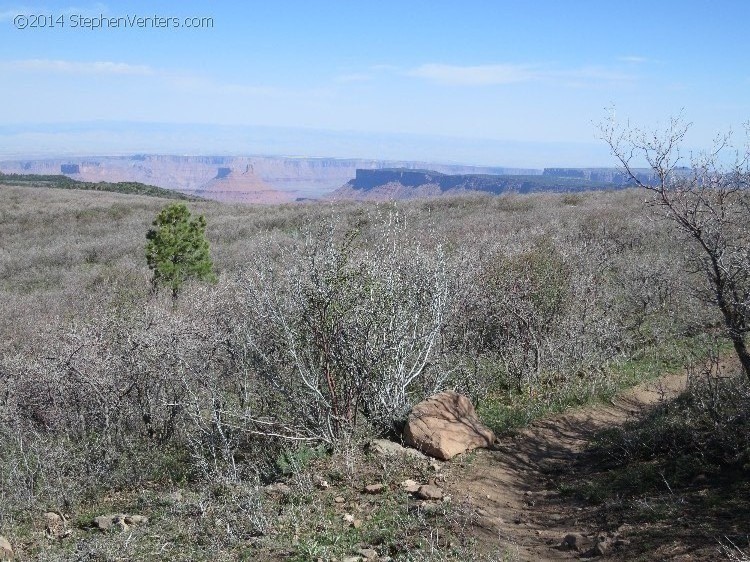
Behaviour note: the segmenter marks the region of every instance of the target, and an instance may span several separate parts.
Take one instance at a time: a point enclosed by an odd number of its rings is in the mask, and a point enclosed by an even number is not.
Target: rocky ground
[[[221,560],[336,560],[342,562],[405,560],[485,560],[550,561],[577,559],[635,560],[726,560],[717,546],[716,526],[690,526],[697,519],[688,513],[673,521],[636,526],[626,517],[615,516],[606,502],[591,502],[566,492],[574,483],[584,482],[602,470],[589,444],[602,431],[638,418],[657,404],[674,399],[686,386],[686,375],[669,375],[629,390],[612,400],[540,420],[514,435],[497,440],[491,450],[479,449],[442,462],[387,440],[375,440],[350,459],[357,464],[349,477],[339,477],[328,461],[312,462],[304,472],[262,488],[267,515],[269,504],[278,516],[265,522],[237,548],[221,552]],[[17,560],[31,560],[44,551],[44,560],[136,560],[148,551],[166,560],[212,559],[205,549],[192,555],[174,539],[176,534],[205,540],[200,529],[188,531],[191,521],[205,519],[214,539],[222,532],[215,524],[229,525],[229,516],[215,506],[204,505],[197,490],[152,490],[130,497],[115,497],[87,517],[51,512],[41,515],[25,544],[15,545]],[[740,511],[730,515],[724,527],[741,531],[744,514]],[[12,557],[10,543],[0,539],[0,559]],[[690,503],[688,496],[673,494],[672,503]],[[105,505],[115,508],[140,507],[139,512],[106,510]],[[710,487],[705,477],[695,485]]]

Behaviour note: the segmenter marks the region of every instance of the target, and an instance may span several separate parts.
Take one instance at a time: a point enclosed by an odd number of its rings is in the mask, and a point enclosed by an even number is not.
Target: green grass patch
[[[582,373],[569,377],[551,377],[536,384],[520,390],[504,385],[491,391],[486,398],[479,403],[477,409],[480,418],[498,435],[506,434],[529,424],[535,420],[573,408],[610,399],[620,391],[671,372],[678,372],[690,363],[698,363],[705,360],[713,348],[713,341],[702,335],[674,340],[661,345],[640,350],[628,359],[613,362],[603,371]],[[731,346],[727,343],[720,346],[720,352],[726,352]],[[498,380],[503,380],[501,375]]]

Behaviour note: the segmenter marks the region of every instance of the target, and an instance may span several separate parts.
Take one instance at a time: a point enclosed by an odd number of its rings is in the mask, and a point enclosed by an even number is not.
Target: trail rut
[[[620,425],[661,401],[676,397],[687,386],[686,374],[670,374],[623,392],[608,403],[600,403],[538,421],[512,437],[501,439],[494,451],[479,451],[471,461],[451,468],[447,478],[446,489],[471,515],[472,529],[480,549],[487,552],[505,551],[511,560],[536,561],[554,561],[580,558],[583,552],[559,547],[563,539],[569,533],[587,535],[581,539],[592,543],[599,532],[587,518],[587,507],[569,498],[561,498],[553,477],[575,469],[581,454],[596,433],[606,428]]]

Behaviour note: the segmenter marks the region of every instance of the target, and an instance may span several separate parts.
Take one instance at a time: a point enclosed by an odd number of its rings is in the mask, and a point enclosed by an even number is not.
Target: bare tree
[[[706,276],[710,289],[704,296],[718,308],[722,315],[727,334],[732,343],[746,375],[750,378],[750,356],[745,339],[750,323],[750,191],[750,144],[738,151],[730,145],[731,133],[718,137],[710,151],[684,157],[681,153],[681,146],[691,125],[680,116],[671,118],[665,130],[648,132],[629,125],[619,126],[612,115],[600,125],[601,138],[608,144],[633,184],[652,193],[651,204],[692,241],[691,259]],[[646,174],[634,167],[638,161],[645,161],[651,172]],[[750,123],[745,130],[750,139]]]

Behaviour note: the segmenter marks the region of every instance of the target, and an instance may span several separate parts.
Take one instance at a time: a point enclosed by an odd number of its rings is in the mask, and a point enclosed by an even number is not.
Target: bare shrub
[[[248,358],[269,389],[283,401],[279,416],[287,430],[294,428],[293,435],[312,437],[331,443],[355,427],[360,413],[381,429],[390,430],[403,419],[413,401],[440,389],[446,376],[437,362],[441,335],[448,306],[449,284],[444,261],[439,252],[432,254],[409,242],[397,217],[392,217],[393,222],[384,228],[379,243],[372,249],[356,247],[360,232],[332,223],[317,232],[308,231],[295,251],[301,258],[283,260],[281,267],[270,266],[245,277],[248,299],[247,344]]]
[[[220,438],[224,430],[211,407],[217,399],[222,403],[235,398],[238,382],[232,353],[231,304],[228,287],[208,288],[192,287],[179,307],[163,299],[105,309],[95,319],[55,329],[47,345],[30,360],[4,361],[2,381],[4,427],[15,428],[17,437],[3,433],[3,451],[15,451],[23,461],[7,476],[17,492],[58,504],[75,502],[81,498],[60,498],[56,494],[65,494],[66,486],[58,486],[66,477],[74,480],[80,491],[112,487],[127,488],[149,479],[180,479],[189,477],[210,461],[215,472],[233,464],[237,444],[228,447]],[[56,485],[44,488],[43,483],[54,480]]]

